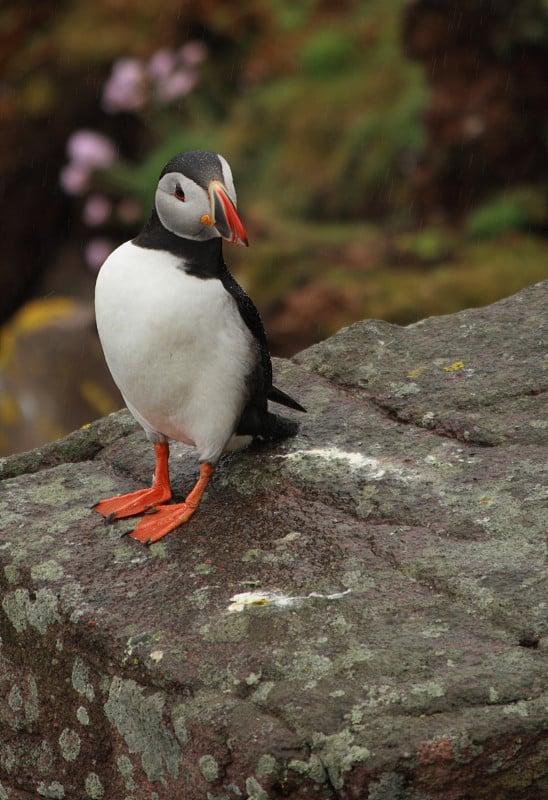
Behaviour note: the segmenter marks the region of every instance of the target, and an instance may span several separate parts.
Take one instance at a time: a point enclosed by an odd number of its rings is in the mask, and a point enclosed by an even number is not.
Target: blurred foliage
[[[257,82],[236,100],[223,136],[226,148],[241,165],[240,174],[254,177],[248,193],[253,199],[268,186],[268,195],[279,212],[314,219],[356,220],[397,213],[413,202],[404,163],[411,153],[417,153],[425,142],[421,119],[427,97],[420,69],[406,61],[401,48],[399,20],[403,0],[389,0],[383,3],[353,4],[344,12],[318,14],[284,43],[286,66],[271,80]]]
[[[358,60],[355,41],[341,31],[332,29],[325,29],[317,32],[306,42],[301,49],[299,61],[305,77],[313,81],[322,81],[340,73],[346,73],[351,69],[357,67]]]
[[[115,187],[149,200],[159,169],[175,151],[196,147],[217,149],[229,155],[242,199],[270,207],[275,215],[297,215],[311,219],[355,220],[395,213],[408,217],[412,197],[405,164],[425,144],[421,120],[427,96],[420,68],[406,61],[401,48],[398,15],[404,0],[350,4],[338,14],[322,11],[322,2],[310,2],[297,6],[264,0],[254,7],[253,20],[242,21],[244,46],[238,38],[229,39],[220,14],[215,31],[209,30],[205,40],[210,42],[211,57],[203,67],[201,89],[168,113],[149,108],[140,113],[155,147],[138,162],[122,165],[110,174]]]
[[[395,237],[395,251],[408,260],[414,260],[419,264],[434,264],[452,260],[452,255],[456,246],[456,240],[455,233],[444,227],[431,225],[416,231],[405,233],[401,233]]]
[[[241,207],[254,249],[247,255],[230,250],[228,256],[272,321],[282,306],[284,293],[297,291],[301,306],[321,301],[313,285],[323,280],[321,292],[332,292],[333,314],[324,306],[316,337],[327,333],[347,319],[375,315],[400,323],[465,304],[482,304],[540,277],[537,261],[543,246],[522,249],[516,278],[504,269],[509,236],[525,231],[544,234],[548,226],[545,176],[516,186],[482,186],[482,204],[455,220],[441,207],[439,194],[421,190],[421,159],[430,146],[435,117],[429,85],[434,73],[424,52],[441,64],[436,48],[471,43],[504,60],[526,47],[548,43],[548,6],[545,0],[525,0],[519,4],[463,0],[455,17],[456,1],[343,0],[335,6],[322,0],[257,0],[252,4],[214,0],[193,4],[167,0],[157,7],[144,0],[71,0],[21,5],[12,0],[0,9],[0,39],[5,57],[0,69],[5,80],[0,105],[6,123],[17,120],[11,139],[3,137],[0,161],[28,160],[28,148],[12,146],[22,127],[33,124],[33,137],[60,152],[74,129],[93,126],[116,141],[121,158],[108,171],[95,173],[89,192],[107,194],[114,214],[102,228],[91,230],[77,215],[85,211],[85,198],[63,199],[63,236],[68,212],[78,242],[99,233],[115,244],[132,234],[151,206],[158,173],[175,152],[196,147],[224,152],[233,167]],[[185,96],[163,104],[151,96],[141,108],[110,115],[100,103],[112,66],[126,58],[139,59],[145,69],[153,55],[193,40],[205,43],[209,55],[199,67],[199,84]],[[447,164],[474,164],[474,146],[482,147],[482,109],[474,107],[463,119],[451,117],[447,127],[454,136],[433,152],[431,169],[442,173]],[[501,269],[493,283],[478,281],[474,247],[485,240],[493,248],[485,252]],[[445,66],[449,89],[435,100],[442,109],[457,98],[461,85],[451,94],[451,80],[461,79],[460,61]],[[411,29],[402,24],[413,13],[419,14],[418,40],[404,40]],[[117,203],[128,196],[137,201],[137,211],[124,218]],[[457,175],[447,167],[449,191],[462,194]],[[433,287],[447,286],[451,296],[444,300]],[[422,59],[424,64],[408,60],[406,48]],[[61,167],[59,160],[47,165],[48,175]],[[494,256],[497,242],[501,242],[502,258]],[[441,276],[454,273],[454,286]],[[481,169],[490,155],[482,152]],[[496,151],[498,142],[485,137]]]
[[[500,55],[507,56],[517,45],[530,44],[541,47],[548,47],[548,3],[544,0],[521,0],[517,3],[512,0],[507,0],[499,5],[499,12],[509,9],[511,13],[502,14],[500,23],[497,28],[495,38],[495,49]]]
[[[375,226],[327,224],[319,232],[316,225],[292,223],[275,240],[256,243],[252,265],[244,252],[230,250],[231,260],[241,281],[270,319],[269,328],[270,336],[281,351],[287,352],[295,341],[302,346],[334,333],[342,326],[364,318],[377,318],[408,325],[427,316],[453,313],[463,308],[490,303],[547,278],[548,242],[545,238],[516,232],[504,234],[489,240],[465,240],[454,232],[432,227],[413,233],[382,230]],[[318,305],[318,284],[324,301]],[[292,267],[288,275],[287,264]]]
[[[548,187],[524,186],[518,186],[497,195],[488,202],[475,209],[469,214],[466,224],[466,232],[473,237],[481,239],[493,238],[511,231],[526,230],[539,230],[548,228]]]

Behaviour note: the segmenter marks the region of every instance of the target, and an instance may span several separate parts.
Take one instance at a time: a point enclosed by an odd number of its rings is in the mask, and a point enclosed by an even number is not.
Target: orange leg
[[[176,528],[188,521],[198,507],[215,467],[206,461],[200,464],[200,475],[196,484],[183,503],[164,506],[157,508],[154,513],[143,518],[129,535],[147,545],[157,541]]]
[[[150,510],[161,504],[169,501],[172,495],[170,486],[169,471],[169,443],[154,444],[156,464],[152,487],[127,494],[113,497],[109,499],[102,500],[95,505],[94,509],[103,515],[108,521],[140,514]]]

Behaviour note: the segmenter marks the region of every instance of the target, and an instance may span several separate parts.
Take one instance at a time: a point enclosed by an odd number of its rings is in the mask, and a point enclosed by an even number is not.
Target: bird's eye
[[[182,201],[185,201],[185,193],[180,184],[178,183],[177,182],[174,194],[176,198]]]

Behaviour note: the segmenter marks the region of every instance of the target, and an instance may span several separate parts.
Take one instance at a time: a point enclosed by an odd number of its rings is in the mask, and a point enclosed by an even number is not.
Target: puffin
[[[223,258],[222,239],[247,247],[247,234],[236,209],[237,201],[231,169],[224,157],[213,152],[194,150],[174,155],[161,172],[150,217],[138,235],[110,253],[98,273],[95,292],[96,325],[107,365],[129,411],[142,427],[155,452],[155,469],[151,487],[99,501],[94,507],[108,522],[136,515],[144,515],[129,535],[144,544],[152,544],[188,521],[196,511],[223,452],[244,446],[255,440],[270,442],[296,435],[299,423],[269,411],[268,400],[302,413],[305,408],[273,383],[271,359],[262,320],[253,302],[231,274]],[[199,478],[183,503],[172,503],[169,463],[169,440],[182,442],[195,447],[199,458]]]

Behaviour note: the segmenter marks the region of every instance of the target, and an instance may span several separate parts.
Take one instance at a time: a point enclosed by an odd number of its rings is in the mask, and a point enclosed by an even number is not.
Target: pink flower
[[[156,91],[157,98],[162,102],[169,102],[185,96],[190,93],[197,83],[197,76],[192,72],[185,69],[181,69],[174,72],[165,79],[157,84]]]
[[[83,209],[82,216],[84,221],[88,226],[95,227],[104,223],[109,219],[112,209],[112,203],[105,195],[94,194],[88,198]]]
[[[178,54],[181,61],[187,66],[194,67],[201,63],[206,59],[208,51],[206,45],[202,42],[195,40],[188,42],[179,49]]]
[[[71,161],[76,165],[83,169],[90,171],[94,169],[104,169],[113,165],[117,159],[117,150],[113,141],[106,136],[93,130],[82,129],[73,133],[70,137],[67,144],[67,152]]]
[[[114,249],[113,243],[109,240],[102,238],[94,238],[89,240],[85,247],[84,252],[85,259],[89,267],[94,271],[98,271],[106,259]]]
[[[133,111],[141,109],[145,104],[147,99],[146,86],[147,82],[145,67],[139,59],[131,58],[124,58],[117,61],[113,66],[111,74],[103,89],[102,102],[103,107],[109,114],[121,111]]]
[[[147,72],[151,79],[158,81],[164,79],[173,72],[176,66],[176,57],[174,51],[167,49],[161,49],[154,54],[150,59],[147,65]]]
[[[89,169],[79,164],[71,162],[62,168],[59,177],[59,181],[61,186],[66,193],[70,195],[80,195],[87,191],[90,173]]]

